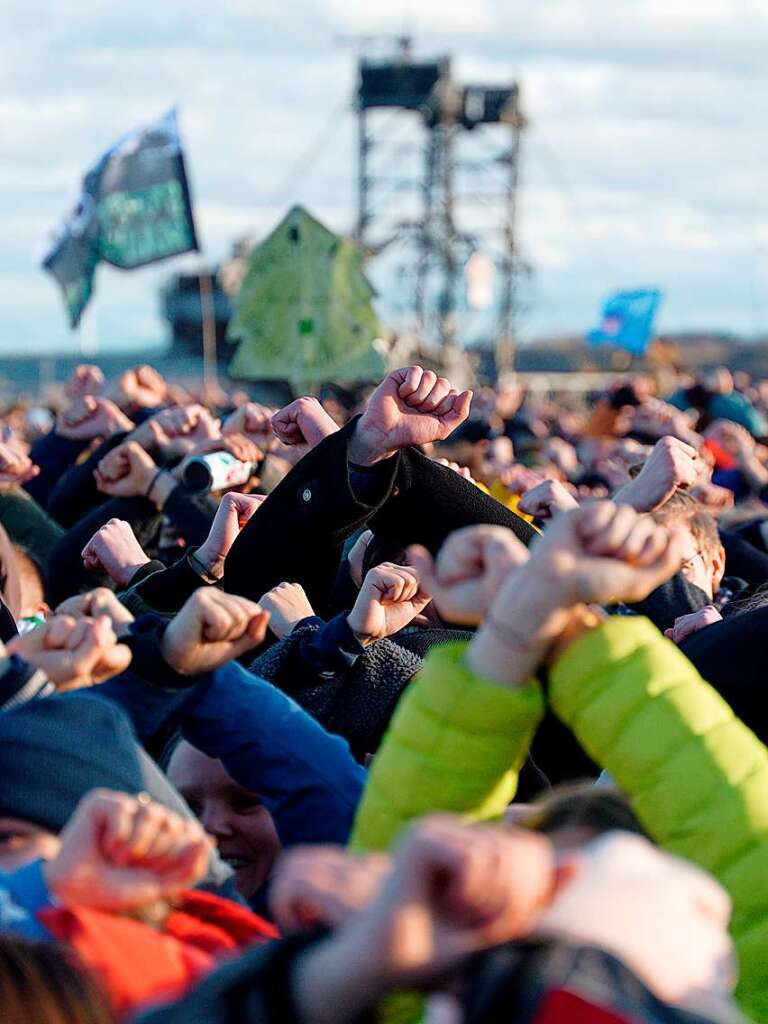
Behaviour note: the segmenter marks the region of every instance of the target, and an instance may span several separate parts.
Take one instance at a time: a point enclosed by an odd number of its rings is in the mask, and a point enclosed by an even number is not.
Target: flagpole
[[[212,275],[208,269],[201,269],[199,276],[199,283],[203,349],[203,381],[206,398],[213,396],[218,389],[217,354],[217,344]]]

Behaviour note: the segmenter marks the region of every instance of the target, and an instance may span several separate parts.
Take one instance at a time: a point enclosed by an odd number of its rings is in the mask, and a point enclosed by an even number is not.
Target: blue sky
[[[421,53],[450,52],[460,78],[488,82],[520,79],[531,127],[526,140],[521,199],[521,244],[535,271],[521,328],[523,339],[590,327],[601,299],[612,287],[651,284],[665,288],[662,329],[713,327],[751,333],[768,331],[768,134],[765,123],[768,94],[768,9],[762,0],[472,0],[363,0],[287,0],[282,4],[260,0],[160,0],[108,5],[102,0],[5,0],[0,52],[0,346],[4,352],[65,349],[73,345],[55,285],[37,266],[48,233],[71,204],[83,169],[121,134],[178,104],[205,255],[219,259],[237,234],[267,231],[291,203],[299,200],[339,232],[351,228],[354,206],[354,120],[349,109],[354,83],[354,52],[338,36],[413,30]],[[101,267],[91,325],[103,347],[127,347],[162,338],[156,290],[171,268],[167,265],[127,274]],[[325,123],[327,128],[308,165],[296,174],[296,162]],[[177,268],[196,264],[192,256],[175,262]]]

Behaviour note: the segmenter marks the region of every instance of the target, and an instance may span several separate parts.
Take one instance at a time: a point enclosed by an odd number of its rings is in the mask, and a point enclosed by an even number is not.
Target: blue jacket
[[[159,730],[172,717],[177,718],[183,737],[206,755],[221,760],[230,775],[243,786],[259,794],[273,818],[283,846],[299,843],[346,843],[368,774],[354,759],[345,740],[331,734],[287,695],[232,661],[212,673],[202,676],[190,689],[173,692],[147,682],[129,671],[97,688],[98,692],[120,704],[132,719],[140,737],[146,738]]]

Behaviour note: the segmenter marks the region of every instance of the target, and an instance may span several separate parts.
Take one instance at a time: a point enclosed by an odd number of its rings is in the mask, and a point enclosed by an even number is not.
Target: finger
[[[618,557],[618,553],[628,538],[637,521],[637,513],[628,506],[617,506],[610,522],[602,532],[594,537],[585,545],[590,554],[601,556]]]
[[[56,616],[45,625],[45,633],[43,639],[43,644],[46,649],[63,649],[68,635],[75,625],[77,620],[71,616],[67,615]]]
[[[229,609],[226,605],[217,603],[208,606],[205,610],[202,623],[202,634],[205,641],[212,642],[226,640],[231,633],[234,621]]]
[[[434,561],[429,551],[422,545],[415,544],[408,547],[406,553],[409,562],[416,570],[423,586],[429,590],[436,586],[435,571]]]
[[[442,418],[453,409],[455,399],[458,395],[458,391],[454,388],[450,388],[447,394],[436,407],[433,411],[433,414]]]
[[[636,564],[639,557],[645,548],[650,538],[659,531],[657,525],[649,517],[642,517],[634,523],[622,544],[615,550],[614,557],[631,564]]]
[[[421,382],[424,371],[419,365],[414,365],[406,368],[404,378],[398,388],[398,395],[405,400],[409,398],[416,392]]]
[[[437,377],[432,387],[421,403],[421,411],[426,412],[433,412],[443,401],[450,392],[451,388],[450,382],[443,377]]]
[[[72,628],[68,630],[60,646],[67,650],[74,651],[89,637],[95,638],[96,634],[93,621],[84,617],[76,620]]]
[[[579,536],[585,543],[589,542],[593,537],[605,530],[612,520],[614,513],[615,506],[609,501],[586,502],[579,512],[574,513],[572,521]]]
[[[133,823],[133,799],[127,796],[115,794],[110,794],[108,798],[104,797],[104,804],[99,809],[100,834],[99,845],[100,850],[109,860],[114,861],[131,835]]]
[[[126,670],[132,661],[132,649],[124,644],[116,644],[102,653],[99,659],[92,669],[92,675],[95,682],[102,682]]]
[[[154,804],[143,805],[137,804],[133,811],[130,833],[114,856],[115,864],[127,864],[139,862],[144,858],[148,849],[156,842],[162,846],[162,839],[158,836],[158,832],[164,829],[168,812]]]
[[[473,393],[471,390],[465,390],[453,398],[452,408],[448,412],[441,416],[442,421],[453,429],[464,421],[469,414]]]
[[[438,376],[432,370],[424,370],[417,387],[410,395],[405,398],[406,404],[413,408],[420,407],[427,398],[435,384]]]

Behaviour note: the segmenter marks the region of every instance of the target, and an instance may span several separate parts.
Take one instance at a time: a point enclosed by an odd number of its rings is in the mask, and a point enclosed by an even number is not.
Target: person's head
[[[208,833],[215,839],[220,855],[234,868],[237,887],[242,896],[249,900],[257,894],[268,878],[281,846],[272,817],[258,795],[244,788],[229,776],[221,762],[208,757],[182,739],[174,749],[167,766],[168,777],[181,793]]]
[[[725,553],[720,540],[715,520],[696,499],[683,491],[677,491],[665,505],[653,513],[653,519],[666,526],[683,525],[681,571],[686,580],[699,588],[712,600],[722,581],[725,567]]]
[[[93,789],[101,787],[137,795],[143,788],[143,778],[136,750],[136,741],[127,717],[115,706],[102,698],[75,693],[49,697],[0,713],[0,870],[12,870],[39,858],[52,859],[59,850],[58,835],[70,819],[81,799]]]
[[[627,798],[612,785],[590,782],[568,784],[558,787],[531,805],[524,814],[516,818],[516,823],[547,835],[558,851],[577,849],[603,834],[618,830],[644,835],[644,830],[633,811]]]
[[[106,1024],[113,1024],[114,1018],[105,997],[85,969],[65,947],[46,942],[30,942],[18,937],[0,934],[0,1015],[4,1024]]]

